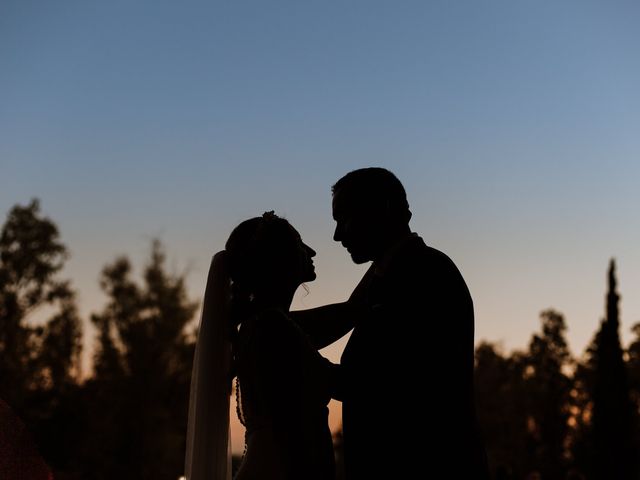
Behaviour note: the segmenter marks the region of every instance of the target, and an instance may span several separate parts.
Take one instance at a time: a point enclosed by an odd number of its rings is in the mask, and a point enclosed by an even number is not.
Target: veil
[[[231,342],[229,332],[229,311],[230,285],[225,250],[214,255],[208,274],[200,325],[197,339],[191,379],[185,464],[185,472],[186,480],[231,480],[231,454],[229,412],[229,407],[231,388]]]

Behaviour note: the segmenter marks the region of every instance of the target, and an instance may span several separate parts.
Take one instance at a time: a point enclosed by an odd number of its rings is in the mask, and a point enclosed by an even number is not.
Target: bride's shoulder
[[[287,314],[280,309],[276,308],[266,308],[256,313],[249,323],[252,330],[260,336],[263,337],[267,337],[275,335],[281,335],[288,332],[290,333],[295,331],[296,327],[295,323],[290,318]]]
[[[245,327],[244,335],[240,335],[245,339],[241,341],[243,357],[252,360],[260,368],[266,368],[266,365],[272,365],[274,361],[278,363],[284,359],[288,359],[293,355],[298,355],[304,339],[297,326],[284,311],[276,309],[266,309],[257,313],[251,321]]]
[[[263,343],[279,345],[281,349],[296,350],[308,344],[308,338],[295,321],[285,312],[279,309],[265,309],[256,320],[256,336],[259,342]]]

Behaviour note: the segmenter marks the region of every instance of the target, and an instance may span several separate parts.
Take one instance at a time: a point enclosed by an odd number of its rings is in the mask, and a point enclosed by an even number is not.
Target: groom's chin
[[[366,263],[371,260],[364,255],[360,255],[356,253],[350,252],[350,257],[351,255],[352,261],[356,264],[362,264]]]

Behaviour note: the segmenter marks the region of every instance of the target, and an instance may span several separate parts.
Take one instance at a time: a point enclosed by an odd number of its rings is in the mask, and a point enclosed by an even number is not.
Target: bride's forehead
[[[288,227],[288,231],[292,236],[294,239],[301,240],[301,236],[299,232],[289,223],[287,222]]]
[[[289,239],[296,240],[300,238],[299,232],[286,220],[282,219],[282,221],[276,226],[274,230],[272,230],[272,234],[282,239],[284,238]]]

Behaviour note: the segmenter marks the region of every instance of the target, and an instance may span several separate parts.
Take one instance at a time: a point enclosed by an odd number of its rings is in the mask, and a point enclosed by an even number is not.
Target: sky
[[[631,0],[499,1],[244,1],[226,2],[141,0],[61,1],[0,0],[0,216],[14,205],[40,197],[44,213],[57,223],[71,256],[63,273],[74,281],[84,319],[105,305],[97,280],[102,267],[120,254],[128,255],[140,271],[154,236],[163,240],[173,272],[188,272],[188,291],[195,300],[202,295],[209,261],[238,222],[271,209],[289,219],[315,251],[318,279],[295,297],[295,310],[345,300],[367,267],[352,264],[346,251],[332,241],[331,185],[350,169],[378,165],[392,170],[405,185],[413,214],[412,229],[455,261],[469,285],[475,304],[476,340],[500,341],[506,351],[524,348],[539,325],[539,312],[552,307],[566,315],[570,347],[580,356],[603,316],[607,266],[611,256],[617,259],[623,342],[631,340],[629,327],[640,320],[640,90],[640,3]],[[337,362],[345,340],[322,352]],[[87,323],[86,334],[90,345],[93,331]]]

